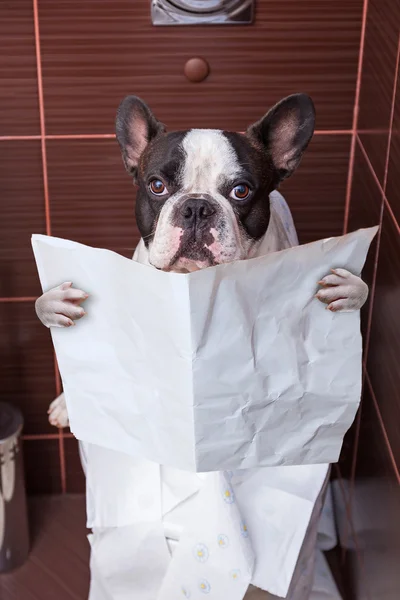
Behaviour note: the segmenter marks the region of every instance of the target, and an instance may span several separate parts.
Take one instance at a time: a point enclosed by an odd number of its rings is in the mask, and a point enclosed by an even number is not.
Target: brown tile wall
[[[363,0],[285,0],[264,0],[257,3],[256,20],[253,26],[180,28],[153,28],[150,23],[150,0],[126,0],[21,0],[0,2],[0,240],[0,347],[2,352],[0,398],[19,405],[25,414],[26,461],[29,492],[75,492],[84,490],[76,444],[69,433],[52,430],[47,423],[46,408],[59,390],[50,336],[34,316],[33,302],[40,290],[30,247],[30,233],[50,233],[94,245],[105,246],[129,256],[139,238],[133,217],[134,190],[124,170],[112,129],[116,108],[123,96],[133,92],[143,97],[170,129],[198,126],[242,130],[252,121],[259,118],[271,104],[293,91],[305,91],[313,96],[317,109],[317,132],[297,174],[282,188],[293,211],[302,243],[342,232],[346,210],[348,171],[353,139],[353,115],[357,84]],[[200,84],[189,83],[182,74],[185,61],[195,55],[205,56],[212,70],[208,79]],[[395,167],[389,170],[387,189],[395,189]],[[365,191],[373,195],[372,184]],[[375,221],[373,213],[364,219]],[[391,245],[390,230],[386,243]]]
[[[369,0],[365,5],[364,34],[361,45],[362,69],[360,75],[360,89],[356,96],[357,117],[349,177],[351,188],[350,200],[346,208],[346,220],[349,230],[381,223],[381,229],[367,262],[364,276],[371,288],[369,301],[363,312],[364,350],[364,388],[361,409],[354,425],[348,434],[337,471],[342,483],[336,502],[347,510],[347,522],[342,529],[342,567],[348,578],[349,600],[397,600],[400,596],[400,441],[400,320],[398,310],[400,303],[400,135],[400,85],[399,81],[400,23],[400,3],[392,0]]]
[[[316,135],[298,172],[283,188],[293,212],[302,243],[381,222],[381,232],[370,253],[363,276],[372,290],[363,314],[365,382],[361,411],[346,438],[341,461],[336,470],[341,482],[338,501],[344,503],[349,518],[342,533],[342,568],[348,575],[348,599],[391,600],[400,597],[399,565],[400,481],[400,322],[397,311],[400,304],[400,169],[399,3],[395,0],[303,0],[266,0],[258,3],[255,24],[250,27],[153,28],[150,23],[149,0],[71,0],[59,4],[50,0],[24,0],[0,3],[0,297],[1,400],[15,402],[25,415],[25,454],[28,488],[31,493],[83,492],[84,486],[77,445],[69,432],[50,429],[46,415],[48,404],[60,390],[49,333],[37,321],[32,304],[40,290],[30,247],[30,233],[48,233],[110,248],[129,257],[139,237],[134,220],[134,190],[124,172],[113,132],[114,110],[126,93],[140,94],[171,129],[199,126],[241,130],[264,113],[273,102],[294,91],[306,91],[314,97],[318,115]],[[190,84],[182,74],[186,59],[202,54],[210,64],[211,76],[201,84]]]

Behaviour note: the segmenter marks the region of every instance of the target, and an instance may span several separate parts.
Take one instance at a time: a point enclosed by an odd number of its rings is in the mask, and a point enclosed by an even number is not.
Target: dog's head
[[[145,103],[135,96],[125,98],[117,111],[116,132],[126,168],[137,185],[136,214],[138,227],[149,252],[150,263],[158,269],[188,272],[216,264],[247,258],[266,231],[269,223],[269,193],[295,170],[313,134],[315,118],[314,106],[310,98],[302,94],[296,94],[281,101],[244,134],[215,130],[193,130],[167,133],[163,124],[155,118]]]

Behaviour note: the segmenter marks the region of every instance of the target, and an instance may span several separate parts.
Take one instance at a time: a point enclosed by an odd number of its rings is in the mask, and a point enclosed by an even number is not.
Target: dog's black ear
[[[259,121],[248,128],[247,135],[257,142],[262,144],[271,160],[276,172],[278,182],[290,176],[298,166],[304,151],[307,147],[313,135],[315,122],[315,109],[311,98],[305,94],[294,94],[284,99],[276,105]]]
[[[146,104],[139,98],[135,96],[127,96],[121,103],[118,109],[116,119],[116,137],[121,149],[125,166],[128,172],[136,178],[139,161],[141,155],[149,142],[159,135],[165,132],[165,126],[156,119]]]

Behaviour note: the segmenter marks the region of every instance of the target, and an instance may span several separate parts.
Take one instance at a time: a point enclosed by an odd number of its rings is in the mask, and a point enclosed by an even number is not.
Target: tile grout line
[[[366,27],[368,8],[368,0],[364,0],[363,5],[359,52],[357,72],[356,87],[354,100],[353,115],[352,132],[349,161],[348,173],[346,191],[344,218],[343,227],[343,234],[347,233],[350,208],[351,193],[353,177],[357,128],[358,123],[361,82],[364,51]]]
[[[381,194],[381,201],[379,219],[379,229],[377,233],[377,243],[375,257],[374,259],[373,272],[371,287],[369,294],[370,298],[370,302],[367,319],[367,327],[363,362],[365,363],[365,369],[367,361],[369,350],[370,341],[370,337],[372,322],[372,318],[375,295],[377,272],[380,252],[382,228],[384,211],[384,203],[383,194]],[[365,372],[363,378],[365,378]]]
[[[46,139],[51,140],[57,140],[80,139],[115,139],[116,137],[115,133],[108,134],[52,134],[46,135]]]
[[[379,220],[379,230],[377,236],[377,244],[374,262],[373,273],[370,295],[370,304],[368,312],[367,329],[363,362],[362,397],[364,393],[366,378],[368,377],[368,386],[374,398],[375,407],[377,410],[379,419],[380,413],[376,398],[373,393],[371,383],[367,373],[367,365],[370,343],[373,311],[375,296],[377,273],[380,251],[384,211],[385,206],[386,192],[386,188],[390,155],[391,141],[394,117],[395,101],[397,93],[397,84],[399,68],[400,44],[400,35],[399,33],[391,104],[391,110],[389,122],[389,130],[385,160],[385,165],[383,186],[381,186],[372,164],[357,132],[357,144],[362,151],[368,167],[371,171],[379,190],[381,198],[381,202]],[[354,494],[354,485],[357,461],[358,457],[359,437],[361,422],[361,416],[357,419],[356,430],[356,436],[351,469],[349,497],[348,501],[351,508]],[[385,429],[385,433],[389,447],[389,453],[392,459],[392,451]],[[348,537],[348,528],[346,532],[346,537]],[[383,420],[380,425],[384,427]],[[360,406],[360,411],[362,410],[362,406]]]
[[[0,142],[5,141],[13,141],[46,140],[64,140],[83,139],[81,140],[90,139],[115,139],[115,133],[93,134],[87,133],[89,134],[51,134],[37,135],[17,136],[19,135],[11,136],[0,136]],[[346,129],[332,130],[326,129],[328,130],[315,130],[313,135],[352,135],[353,131],[352,129]]]
[[[352,133],[349,158],[347,180],[344,212],[343,225],[343,234],[347,234],[349,219],[354,171],[355,155],[357,139],[357,129],[358,123],[362,73],[366,32],[366,27],[368,12],[368,0],[364,0],[363,4],[361,26],[358,60],[356,86],[354,98],[353,114]],[[346,516],[347,516],[344,534],[346,541],[349,536],[349,529],[353,528],[351,516],[352,496],[351,492],[353,471],[357,459],[358,449],[359,435],[361,424],[361,396],[360,400],[359,413],[356,424],[356,436],[352,456],[349,497],[343,496],[346,508]],[[361,385],[364,386],[364,378]]]
[[[367,337],[365,345],[365,351],[364,355],[365,369],[368,358],[374,301],[375,297],[376,282],[381,240],[383,221],[385,202],[388,171],[390,156],[391,142],[394,117],[395,102],[397,93],[397,83],[399,68],[400,44],[400,35],[399,33],[398,41],[396,63],[394,77],[391,105],[391,110],[389,122],[389,130],[386,153],[383,186],[379,186],[381,197],[381,203],[379,225],[379,230],[377,236],[377,244],[372,282],[370,296],[370,302],[367,325]],[[358,134],[357,139],[358,143],[362,143]],[[373,169],[373,165],[369,162],[368,167]],[[379,183],[379,178],[376,178]]]
[[[46,230],[46,234],[51,236],[51,221],[48,178],[48,169],[46,147],[46,133],[42,69],[41,45],[39,21],[39,13],[38,0],[33,0],[33,11],[34,27],[35,47],[37,71],[39,108],[40,124],[40,134],[42,157],[43,183]],[[63,431],[60,429],[58,433],[59,447],[60,473],[62,493],[66,493],[66,481],[65,452],[63,435]],[[55,371],[55,378],[56,390],[60,389],[55,352],[53,350],[53,356]]]
[[[364,353],[362,365],[362,387],[360,404],[359,409],[359,414],[356,425],[356,435],[353,452],[351,467],[349,498],[349,505],[352,505],[356,469],[358,456],[359,440],[363,400],[365,388],[366,376],[366,367],[370,338],[370,332],[372,320],[372,314],[375,292],[377,267],[379,258],[383,212],[384,205],[383,202],[383,197],[381,194],[381,202],[379,222],[379,230],[377,236],[377,244],[374,262],[374,270],[370,293],[370,303],[367,322],[367,329]]]
[[[395,109],[395,104],[397,93],[397,86],[399,70],[400,46],[400,34],[399,32],[398,41],[397,52],[393,88],[391,105],[391,109],[389,125],[389,130],[387,148],[385,163],[385,167],[383,185],[383,192],[386,197],[386,188],[390,156],[390,152]]]
[[[366,384],[367,371],[366,368],[366,362],[363,358],[362,371],[362,388],[360,404],[359,406],[356,424],[356,434],[351,465],[349,490],[348,499],[346,504],[349,508],[350,514],[354,495],[354,486],[358,455],[359,444],[359,440],[364,399],[364,395]],[[347,540],[349,536],[349,523],[346,521],[346,527],[343,536],[344,540]],[[378,255],[378,247],[377,249],[377,257]]]
[[[363,144],[361,140],[357,134],[358,142],[364,156],[369,167],[371,173],[374,179],[377,184],[379,189],[383,196],[384,204],[392,220],[393,224],[397,230],[400,235],[400,226],[395,216],[388,200],[380,182],[377,176],[370,160]]]
[[[4,297],[0,298],[0,303],[7,303],[26,302],[35,302],[37,298],[35,297]]]
[[[48,186],[48,175],[47,166],[46,143],[45,118],[44,107],[43,84],[42,75],[41,52],[40,40],[39,21],[38,4],[38,0],[33,0],[34,31],[38,86],[39,111],[40,121],[40,135],[42,155],[43,186],[44,190],[45,215],[46,223],[46,234],[51,236],[51,229],[50,212]]]
[[[21,438],[25,441],[32,441],[55,440],[59,440],[59,432],[52,434],[23,434]],[[64,433],[64,439],[75,439],[75,438],[72,433],[67,432],[69,433]]]
[[[386,189],[389,165],[395,106],[395,102],[397,94],[397,86],[399,69],[400,47],[400,35],[399,33],[393,87],[389,125],[389,130],[386,153],[383,185],[380,189],[382,199],[381,204],[380,219],[374,268],[373,280],[371,287],[371,298],[368,316],[367,329],[367,337],[363,362],[364,362],[363,377],[363,388],[367,377],[368,386],[380,421],[381,426],[384,430],[385,441],[389,445],[388,452],[393,463],[394,458],[389,439],[381,415],[378,402],[374,393],[370,379],[367,372],[367,366],[374,304],[378,264],[379,260],[383,221],[386,193]],[[355,477],[355,467],[356,459],[352,466],[351,495],[353,490],[353,485]],[[366,166],[373,169],[372,162]],[[397,465],[394,462],[396,473],[398,475]],[[359,135],[357,140],[361,142]]]
[[[392,464],[398,484],[400,485],[400,474],[390,442],[383,419],[371,381],[368,373],[366,370],[366,379],[371,395],[378,418],[378,419],[382,432]]]
[[[343,129],[341,130],[315,130],[313,135],[352,135],[352,129]]]
[[[0,136],[0,141],[24,141],[41,140],[43,136],[39,135],[12,135],[10,136]]]

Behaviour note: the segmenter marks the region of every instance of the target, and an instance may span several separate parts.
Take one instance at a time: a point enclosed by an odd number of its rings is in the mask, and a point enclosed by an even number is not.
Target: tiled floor
[[[88,594],[89,580],[89,546],[86,538],[85,519],[85,501],[83,496],[48,496],[46,497],[35,497],[30,503],[30,519],[32,530],[32,550],[28,562],[18,570],[10,574],[0,575],[0,600],[85,600]]]
[[[30,501],[30,518],[32,530],[32,548],[29,560],[24,566],[12,573],[0,575],[0,600],[86,600],[88,595],[89,579],[88,561],[89,557],[88,543],[85,536],[85,502],[83,496],[64,495],[55,496],[36,497]],[[253,589],[248,600],[265,600],[265,594]]]
[[[88,596],[89,582],[89,546],[86,538],[85,517],[85,499],[80,495],[34,497],[30,502],[30,515],[32,543],[30,558],[24,566],[12,573],[0,575],[0,600],[86,600]],[[325,554],[337,580],[341,578],[337,549]],[[255,590],[248,596],[249,600],[266,599],[265,593]],[[343,595],[344,600],[349,600],[350,596]],[[337,581],[342,592],[341,582]]]

